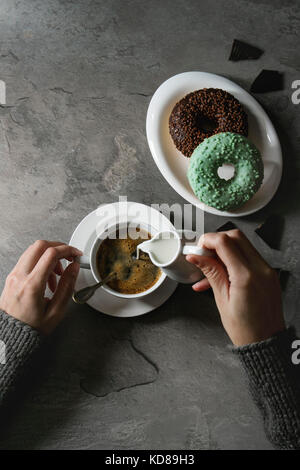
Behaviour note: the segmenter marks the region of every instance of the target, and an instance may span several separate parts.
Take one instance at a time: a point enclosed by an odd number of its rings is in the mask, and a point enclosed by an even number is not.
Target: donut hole
[[[196,118],[196,127],[203,132],[209,133],[210,134],[214,132],[218,126],[217,122],[204,116],[200,115],[199,114]]]
[[[225,164],[225,162],[222,166],[217,169],[217,173],[219,177],[219,178],[223,179],[227,181],[233,178],[235,173],[235,168],[233,164]]]

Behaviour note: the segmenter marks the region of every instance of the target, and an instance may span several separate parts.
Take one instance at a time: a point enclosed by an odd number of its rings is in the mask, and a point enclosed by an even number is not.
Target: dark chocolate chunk
[[[278,275],[281,288],[284,291],[287,285],[288,280],[290,276],[290,272],[282,269],[280,268],[275,268],[276,271]]]
[[[235,224],[233,222],[229,221],[227,222],[218,228],[216,229],[218,230],[215,231],[220,232],[236,229],[237,228]]]
[[[251,85],[250,91],[254,93],[263,93],[273,91],[283,90],[284,86],[283,73],[273,70],[262,70]]]
[[[264,222],[255,229],[256,234],[260,236],[260,237],[270,248],[274,249],[279,250],[284,227],[284,217],[275,214],[268,217],[265,222]]]
[[[253,59],[257,59],[262,55],[264,51],[254,46],[248,44],[242,41],[235,39],[234,39],[231,52],[229,59],[231,61],[249,60]]]

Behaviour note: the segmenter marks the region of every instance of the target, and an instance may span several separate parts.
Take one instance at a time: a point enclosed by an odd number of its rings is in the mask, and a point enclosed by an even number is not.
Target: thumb
[[[205,256],[191,255],[186,256],[187,261],[192,263],[196,265],[203,273],[213,290],[216,297],[217,296],[226,289],[227,292],[229,288],[229,282],[228,275],[224,267],[221,262],[217,259],[212,257]],[[203,290],[202,285],[204,281],[200,281],[193,286],[194,290]]]
[[[72,262],[64,271],[61,277],[54,295],[52,298],[48,308],[48,312],[47,313],[56,318],[58,324],[63,317],[65,312],[65,308],[74,290],[75,284],[79,271],[80,265],[76,262]]]

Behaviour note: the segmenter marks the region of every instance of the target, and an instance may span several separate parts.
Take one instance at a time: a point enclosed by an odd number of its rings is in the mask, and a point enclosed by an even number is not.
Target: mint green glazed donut
[[[223,211],[237,208],[249,200],[257,191],[262,184],[264,172],[262,159],[259,150],[245,137],[239,134],[226,132],[214,135],[206,139],[196,147],[191,157],[187,175],[190,184],[193,191],[200,201],[210,206]],[[223,179],[219,177],[217,171],[224,164],[229,164],[233,165],[235,169],[234,176],[228,180]]]

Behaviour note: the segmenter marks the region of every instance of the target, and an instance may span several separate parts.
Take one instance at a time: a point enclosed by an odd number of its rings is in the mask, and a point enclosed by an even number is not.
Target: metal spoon
[[[72,298],[75,302],[79,304],[83,304],[93,296],[96,290],[104,284],[105,284],[114,277],[116,276],[116,272],[112,272],[102,280],[99,282],[91,286],[86,287],[78,291],[73,293]]]

